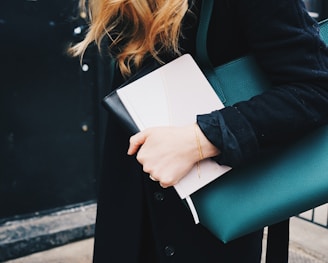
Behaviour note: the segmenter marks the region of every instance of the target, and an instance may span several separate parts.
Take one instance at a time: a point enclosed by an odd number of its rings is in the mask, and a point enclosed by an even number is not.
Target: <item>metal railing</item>
[[[296,216],[302,219],[310,222],[317,225],[328,229],[328,203],[323,205],[322,205],[315,208],[307,211]]]

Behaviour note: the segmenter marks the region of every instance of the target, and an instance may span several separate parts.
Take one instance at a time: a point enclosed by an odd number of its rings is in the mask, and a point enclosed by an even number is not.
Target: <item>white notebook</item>
[[[135,81],[117,90],[117,93],[123,104],[140,130],[154,126],[175,126],[191,124],[196,121],[196,115],[206,113],[223,108],[224,106],[214,91],[206,78],[194,60],[189,54],[186,54],[168,63]],[[200,176],[195,165],[190,173],[174,186],[181,199],[187,199],[188,203],[191,201],[189,196],[196,191],[231,169],[230,167],[219,165],[211,159],[206,159],[200,162]]]

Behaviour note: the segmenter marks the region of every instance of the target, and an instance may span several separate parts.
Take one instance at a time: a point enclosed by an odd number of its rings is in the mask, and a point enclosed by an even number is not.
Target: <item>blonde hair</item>
[[[108,52],[112,56],[117,60],[120,69],[123,75],[127,76],[131,74],[131,66],[138,68],[148,54],[149,54],[162,64],[159,54],[162,51],[168,51],[176,54],[180,54],[178,39],[181,35],[181,23],[183,18],[188,10],[188,0],[89,0],[86,5],[86,0],[80,0],[80,9],[88,14],[89,22],[89,27],[85,39],[69,48],[69,53],[74,56],[82,56],[89,45],[94,42],[101,51],[101,41],[107,36],[110,41]]]

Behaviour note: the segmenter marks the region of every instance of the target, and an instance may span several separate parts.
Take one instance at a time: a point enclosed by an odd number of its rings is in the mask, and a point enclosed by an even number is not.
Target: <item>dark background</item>
[[[64,49],[71,41],[75,42],[82,38],[85,22],[78,13],[76,0],[1,0],[0,5],[0,150],[0,223],[14,217],[24,217],[37,213],[81,203],[94,201],[96,197],[105,119],[105,113],[100,102],[107,92],[111,77],[108,67],[108,62],[98,56],[96,50],[92,48],[86,54],[81,67],[78,59],[67,56]],[[328,0],[305,0],[308,10],[318,14],[318,20],[328,17]],[[82,29],[81,35],[76,29]]]
[[[100,162],[100,157],[104,125],[104,111],[100,103],[101,98],[105,95],[110,78],[103,61],[92,48],[86,54],[81,67],[79,59],[70,57],[65,52],[68,43],[77,41],[83,36],[77,31],[85,26],[85,21],[80,18],[77,8],[77,1],[59,0],[36,1],[8,0],[1,0],[0,5],[0,167],[0,222],[17,215],[27,216],[33,213],[79,203],[95,200]]]

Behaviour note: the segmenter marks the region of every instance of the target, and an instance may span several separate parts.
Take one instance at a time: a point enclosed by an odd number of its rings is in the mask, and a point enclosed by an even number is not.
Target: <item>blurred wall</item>
[[[100,100],[106,93],[106,81],[111,77],[104,74],[105,68],[98,56],[90,49],[86,55],[81,68],[79,59],[69,57],[66,53],[66,48],[69,43],[78,41],[82,36],[85,24],[77,9],[77,1],[61,0],[47,0],[43,1],[33,0],[1,0],[0,5],[0,160],[0,222],[12,217],[23,216],[50,209],[54,209],[82,202],[88,202],[96,199],[96,186],[100,165],[100,158],[104,124],[104,111],[100,104]]]

